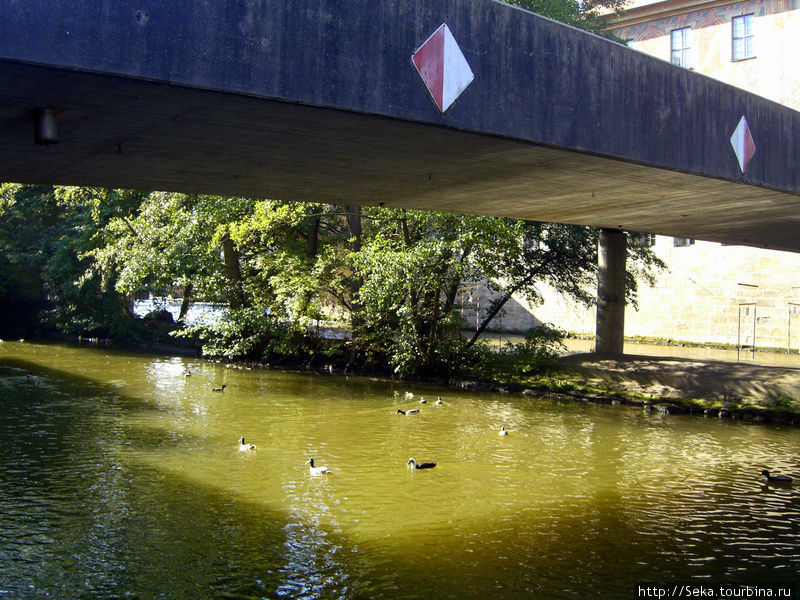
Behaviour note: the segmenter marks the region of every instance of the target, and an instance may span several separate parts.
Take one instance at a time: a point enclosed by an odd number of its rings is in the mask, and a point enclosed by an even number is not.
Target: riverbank
[[[556,359],[547,374],[530,380],[531,386],[521,392],[582,401],[640,406],[664,414],[689,414],[767,423],[800,426],[800,368],[665,356],[627,355],[617,358],[609,358],[590,353],[578,353]],[[514,388],[519,388],[521,382],[516,382]],[[498,383],[501,388],[508,384]]]
[[[670,346],[625,340],[625,356],[611,359],[593,354],[593,340],[566,339],[567,353],[552,362],[548,371],[540,375],[528,377],[513,376],[513,358],[499,353],[486,371],[484,380],[452,382],[458,387],[553,397],[568,400],[640,406],[666,414],[689,414],[800,426],[800,355],[771,351],[739,352],[734,348]]]
[[[498,355],[494,364],[470,377],[430,380],[429,383],[445,384],[455,389],[533,395],[574,401],[639,406],[665,414],[689,414],[800,426],[800,366],[696,358],[714,351],[695,348],[669,348],[664,352],[675,355],[656,356],[632,353],[612,359],[587,352],[575,352],[584,348],[579,344],[571,344],[571,353],[556,359],[546,373],[528,377],[512,375],[512,366],[504,355]],[[259,368],[334,374],[342,372],[331,366],[321,369],[299,364],[293,365],[225,361],[220,359],[204,359],[234,368]],[[118,349],[167,355],[198,356],[197,349],[157,343],[148,345],[140,344],[112,345]],[[106,341],[59,335],[47,337],[53,341],[104,346]],[[370,377],[390,381],[399,378],[385,373],[367,372],[349,369],[346,374]],[[625,349],[636,351],[647,347],[628,344]],[[765,362],[775,361],[775,354],[761,356]],[[787,364],[792,364],[792,357],[778,357]]]
[[[674,357],[658,357],[639,355],[628,355],[618,358],[609,358],[587,353],[563,357],[557,361],[555,368],[564,375],[573,377],[592,387],[603,387],[627,394],[656,398],[692,400],[721,403],[726,402],[748,405],[770,406],[780,402],[792,401],[800,395],[800,369],[776,366]]]

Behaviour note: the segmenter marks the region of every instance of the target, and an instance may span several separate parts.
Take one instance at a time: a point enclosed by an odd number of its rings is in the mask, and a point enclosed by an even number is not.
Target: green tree
[[[459,334],[463,322],[455,308],[455,299],[461,282],[475,275],[474,267],[469,259],[475,245],[475,233],[492,224],[493,219],[481,217],[466,217],[452,214],[370,208],[363,213],[365,224],[361,250],[354,258],[360,285],[358,293],[359,327],[353,332],[355,346],[367,359],[379,364],[388,361],[397,372],[421,374],[444,368],[453,368],[463,361],[465,345]]]
[[[504,0],[509,4],[515,5],[533,12],[576,27],[611,37],[610,33],[605,30],[607,15],[621,12],[628,0]]]
[[[95,236],[96,247],[84,254],[93,259],[92,267],[87,270],[86,277],[114,275],[114,284],[117,291],[128,296],[147,291],[166,292],[181,290],[184,300],[178,320],[183,320],[190,300],[196,298],[229,303],[235,308],[242,308],[245,303],[238,249],[231,240],[230,229],[239,218],[251,212],[254,201],[244,199],[202,195],[190,195],[158,192],[147,194],[131,214],[115,214]]]
[[[0,191],[0,238],[10,278],[16,290],[24,289],[19,278],[13,278],[13,269],[25,271],[28,281],[36,281],[41,291],[39,301],[28,298],[36,308],[42,309],[38,316],[45,328],[55,328],[66,333],[103,337],[126,336],[133,319],[124,298],[114,290],[113,275],[88,281],[83,276],[91,261],[82,256],[94,247],[94,236],[114,213],[125,210],[139,201],[142,194],[135,192],[5,184]]]
[[[476,255],[477,267],[487,278],[488,287],[499,294],[492,302],[486,314],[467,345],[471,346],[514,295],[520,295],[532,305],[540,303],[542,298],[535,284],[545,283],[556,291],[571,298],[580,304],[589,305],[595,301],[596,284],[597,252],[599,229],[580,226],[529,221],[517,221],[505,220],[510,222],[505,236],[498,238]],[[628,235],[626,267],[626,301],[636,306],[639,280],[652,286],[656,271],[665,268],[665,264],[634,236]]]
[[[275,361],[312,362],[331,359],[327,348],[336,344],[320,339],[316,332],[320,321],[334,317],[342,319],[352,311],[352,300],[348,243],[347,211],[342,206],[260,200],[252,203],[251,210],[226,226],[226,235],[239,256],[241,283],[246,301],[243,306],[232,305],[223,320],[215,324],[190,328],[185,334],[198,337],[204,341],[204,352],[213,355]]]
[[[416,375],[447,372],[462,367],[475,357],[469,352],[512,296],[519,295],[534,304],[542,300],[536,286],[543,282],[580,303],[589,304],[595,299],[598,230],[584,227],[498,218],[371,208],[364,212],[366,234],[362,250],[356,258],[361,285],[359,299],[361,326],[354,331],[354,341],[369,359],[389,362],[397,372]],[[461,339],[463,324],[457,303],[458,293],[463,283],[484,280],[497,295],[473,336],[468,340]],[[632,243],[629,248],[628,298],[635,302],[637,275],[649,274],[661,264],[646,247]]]
[[[57,207],[51,186],[24,186],[4,184],[0,188],[0,319],[5,322],[13,319],[6,318],[14,314],[13,320],[19,325],[21,317],[28,320],[35,319],[38,311],[42,309],[46,298],[42,274],[49,241],[44,238],[47,233],[58,221],[61,210]]]
[[[347,232],[344,209],[340,206],[311,203],[297,203],[263,200],[256,203],[252,213],[231,226],[231,237],[241,250],[245,267],[246,288],[254,303],[292,320],[302,329],[340,307],[350,311],[352,300],[342,273],[346,270],[348,257],[346,252]]]

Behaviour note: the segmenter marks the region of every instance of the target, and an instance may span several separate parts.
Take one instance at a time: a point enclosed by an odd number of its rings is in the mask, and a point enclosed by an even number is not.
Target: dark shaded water
[[[797,488],[766,487],[758,476],[762,468],[800,476],[800,431],[688,417],[657,417],[630,408],[560,403],[512,396],[455,392],[428,386],[407,387],[368,380],[228,369],[211,363],[62,346],[3,342],[0,349],[0,598],[632,598],[635,583],[644,581],[795,582],[800,568],[800,505]],[[311,455],[334,471],[330,476],[311,477],[305,461]],[[413,472],[404,466],[410,456],[439,463],[434,470]],[[254,453],[237,450],[240,435],[259,447]],[[402,417],[396,409],[422,407],[420,415]],[[223,394],[209,391],[225,382]],[[445,405],[431,404],[441,394]],[[503,425],[511,434],[497,435]]]

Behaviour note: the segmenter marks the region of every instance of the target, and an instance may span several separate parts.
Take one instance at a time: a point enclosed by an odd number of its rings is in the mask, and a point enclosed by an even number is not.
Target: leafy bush
[[[773,401],[773,405],[777,408],[791,408],[793,404],[791,398],[784,395],[780,395]]]
[[[514,372],[519,375],[531,375],[540,373],[544,371],[549,361],[566,351],[566,347],[563,342],[565,336],[564,332],[546,325],[542,325],[526,330],[524,343],[513,345],[512,353],[516,358],[514,366]]]
[[[290,346],[286,343],[287,331],[262,309],[246,308],[235,310],[229,310],[219,319],[213,323],[189,327],[174,334],[178,336],[198,339],[203,343],[202,350],[204,355],[229,359],[240,358],[256,360],[264,358],[276,350]]]
[[[172,335],[202,341],[202,355],[231,360],[273,361],[291,364],[301,363],[314,364],[340,361],[345,354],[346,340],[325,339],[309,331],[300,323],[279,319],[263,307],[250,307],[227,311],[214,323],[193,326],[177,331]]]
[[[548,389],[552,391],[561,392],[565,392],[572,391],[577,389],[575,385],[567,380],[559,379],[554,379],[548,383]]]

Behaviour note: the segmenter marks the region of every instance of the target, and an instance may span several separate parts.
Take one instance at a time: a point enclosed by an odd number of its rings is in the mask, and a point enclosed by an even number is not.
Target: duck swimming
[[[764,476],[766,483],[783,484],[792,484],[793,478],[787,476],[779,475],[770,475],[769,471],[765,470],[762,470],[760,475]]]
[[[441,396],[440,395],[434,404],[438,406],[439,405],[443,405],[443,401]]]
[[[311,475],[315,476],[320,475],[327,475],[332,471],[327,467],[314,467],[314,458],[309,458],[307,463],[308,465],[308,471]]]
[[[506,430],[504,426],[501,426],[499,433],[500,436],[504,436],[508,435],[508,431]]]
[[[408,415],[412,415],[420,413],[420,409],[412,409],[406,410],[398,409],[397,412],[399,414]]]
[[[314,459],[310,457],[306,463],[310,465],[309,468],[310,475],[315,476],[326,474],[330,474],[331,472],[327,467],[323,466],[316,467],[314,464]]]
[[[241,436],[240,440],[239,451],[251,451],[256,449],[256,446],[253,444],[249,444],[245,443],[245,438]]]
[[[212,388],[211,392],[223,392],[226,386],[226,384],[224,384],[220,387]]]
[[[427,469],[434,468],[437,463],[433,462],[428,462],[416,463],[415,458],[409,458],[406,465],[411,465],[410,469]]]

